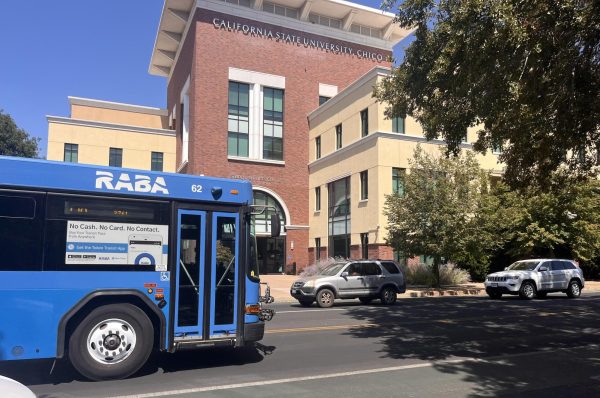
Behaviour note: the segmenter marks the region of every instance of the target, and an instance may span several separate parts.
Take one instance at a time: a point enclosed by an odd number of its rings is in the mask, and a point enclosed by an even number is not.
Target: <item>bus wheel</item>
[[[94,309],[76,328],[69,340],[69,359],[78,372],[92,380],[101,380],[126,378],[140,369],[147,360],[153,348],[154,334],[153,325],[145,313],[139,308],[130,304],[111,304]]]

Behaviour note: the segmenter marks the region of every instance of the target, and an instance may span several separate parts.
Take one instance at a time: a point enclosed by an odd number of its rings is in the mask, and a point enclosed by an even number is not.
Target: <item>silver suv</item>
[[[522,299],[544,298],[549,292],[564,292],[571,298],[578,298],[585,284],[583,274],[580,268],[572,260],[552,259],[533,259],[515,262],[503,271],[491,274],[486,277],[485,286],[487,294],[494,299],[498,299],[504,294],[519,295]]]
[[[389,305],[394,304],[398,293],[404,293],[406,289],[404,274],[401,269],[394,261],[378,260],[349,260],[334,263],[319,271],[318,275],[298,279],[291,286],[290,294],[303,306],[310,307],[315,300],[319,307],[326,308],[332,306],[336,298],[344,299],[359,298],[362,303],[368,304],[374,299],[380,299],[382,304]]]

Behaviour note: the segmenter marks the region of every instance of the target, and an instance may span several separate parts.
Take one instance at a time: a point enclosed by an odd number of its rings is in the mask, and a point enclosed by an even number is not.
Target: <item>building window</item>
[[[405,169],[399,168],[392,168],[392,192],[400,196],[403,196],[405,192]]]
[[[259,191],[253,191],[253,197],[254,205],[259,206],[266,206],[265,211],[254,216],[253,215],[254,221],[253,225],[254,229],[253,233],[259,236],[262,235],[270,234],[271,230],[271,214],[278,214],[281,222],[281,227],[282,234],[285,234],[286,217],[283,208],[277,199],[276,199],[271,195],[265,192]]]
[[[316,187],[315,190],[315,211],[320,211],[321,209],[321,191],[320,187]]]
[[[374,28],[357,24],[352,24],[351,27],[350,31],[356,33],[363,35],[372,37],[381,38],[381,30],[379,29]]]
[[[342,29],[342,21],[341,19],[337,19],[313,13],[309,13],[309,22],[320,25],[325,26],[326,26],[338,29]]]
[[[249,0],[224,0],[224,2],[241,6],[246,7],[252,7],[251,1]]]
[[[230,81],[229,86],[228,125],[228,155],[233,156],[248,157],[249,153],[249,85]]]
[[[275,14],[292,18],[298,19],[299,15],[299,12],[297,8],[288,7],[273,3],[269,2],[264,2],[263,7],[263,11]]]
[[[284,91],[279,89],[264,87],[263,92],[263,158],[271,160],[283,160],[283,103]]]
[[[181,163],[182,165],[188,162],[189,158],[190,113],[190,99],[189,92],[190,78],[188,77],[181,92],[180,101],[180,110],[181,114],[179,119],[181,120],[181,138],[182,142]]]
[[[368,259],[369,257],[368,249],[369,241],[369,234],[367,233],[361,233],[360,236],[361,241],[362,257],[364,259]]]
[[[360,197],[361,200],[367,200],[368,198],[368,170],[367,170],[360,172],[360,182],[361,186]]]
[[[110,148],[109,153],[109,166],[114,167],[122,167],[122,158],[123,152],[122,148]]]
[[[321,155],[321,138],[320,136],[315,138],[315,153],[316,159],[320,159]]]
[[[342,148],[342,124],[338,124],[336,127],[336,150]]]
[[[328,184],[328,204],[329,212],[328,216],[329,250],[329,256],[348,258],[350,254],[351,212],[350,203],[351,205],[350,194],[350,178],[347,177]]]
[[[324,96],[319,96],[319,106],[323,105],[326,102],[330,99],[330,97]]]
[[[163,153],[161,152],[152,152],[151,155],[151,171],[157,171],[162,172],[163,170]]]
[[[320,260],[321,244],[321,239],[319,238],[315,238],[315,248],[316,254],[315,252],[315,257],[317,261]]]
[[[67,162],[77,163],[78,161],[78,144],[74,144],[66,143],[64,145],[64,161]]]
[[[361,137],[366,137],[368,134],[368,109],[365,109],[360,112],[361,124]]]
[[[392,119],[392,131],[395,133],[405,134],[405,118],[395,117],[393,118]]]

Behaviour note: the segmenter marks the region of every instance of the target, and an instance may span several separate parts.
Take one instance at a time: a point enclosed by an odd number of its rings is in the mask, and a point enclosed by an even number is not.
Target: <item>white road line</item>
[[[344,311],[349,309],[347,308],[331,308],[329,309],[316,309],[310,310],[312,309],[304,310],[298,310],[280,311],[276,310],[276,314],[297,313],[315,312],[334,311]]]
[[[263,386],[305,381],[317,380],[379,373],[431,367],[435,365],[446,364],[456,364],[468,362],[477,362],[486,363],[511,358],[547,354],[551,352],[570,350],[581,348],[599,348],[595,343],[589,345],[556,349],[548,348],[543,350],[532,352],[527,352],[484,358],[464,358],[452,360],[445,360],[392,367],[388,367],[335,373],[329,374],[270,380],[204,387],[192,388],[140,394],[118,396],[106,397],[109,398],[151,398],[172,396],[183,394],[190,394],[214,391]]]

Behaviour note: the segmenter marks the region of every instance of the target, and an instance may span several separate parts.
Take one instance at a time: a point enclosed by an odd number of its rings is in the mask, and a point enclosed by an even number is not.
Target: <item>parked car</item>
[[[406,289],[405,278],[401,268],[394,261],[382,260],[349,260],[335,263],[321,270],[318,275],[298,279],[291,285],[290,294],[303,306],[310,307],[315,300],[318,306],[324,308],[331,307],[336,299],[346,299],[359,298],[361,302],[366,304],[375,299],[380,299],[382,304],[388,305],[395,304],[398,293],[404,293]]]
[[[494,299],[498,299],[504,294],[519,295],[522,299],[544,298],[548,293],[557,292],[562,292],[567,294],[569,298],[578,298],[585,285],[585,281],[581,270],[574,261],[561,259],[533,259],[514,262],[502,272],[492,273],[486,277],[485,286],[487,294]]]
[[[2,398],[36,398],[35,394],[28,388],[15,380],[0,376],[0,390]]]

